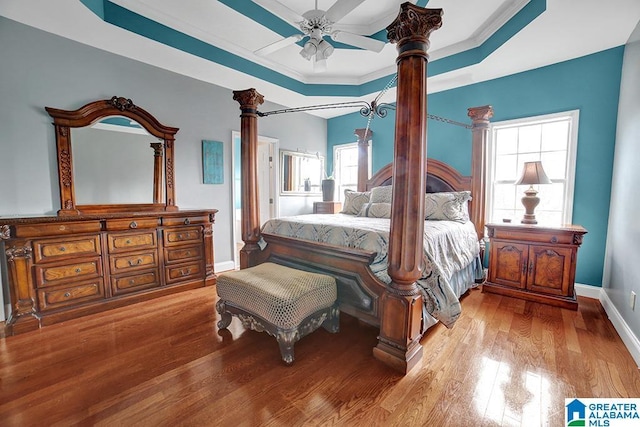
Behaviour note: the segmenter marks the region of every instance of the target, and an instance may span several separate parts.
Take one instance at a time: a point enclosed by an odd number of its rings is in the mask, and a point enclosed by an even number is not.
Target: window
[[[487,209],[487,222],[500,222],[504,219],[511,219],[518,223],[524,214],[524,208],[520,200],[528,186],[524,185],[514,185],[520,176],[524,162],[540,160],[552,184],[534,186],[539,192],[540,203],[534,211],[539,224],[556,225],[566,223],[571,223],[572,213],[576,150],[577,146],[578,110],[566,112],[494,123],[492,127],[492,136],[489,154],[488,170],[489,174],[487,194],[488,198]]]
[[[336,190],[340,201],[344,201],[344,189],[357,190],[358,160],[358,143],[350,143],[335,146],[333,155],[334,159],[334,177],[336,181]],[[368,147],[369,168],[368,175],[371,176],[371,142]]]

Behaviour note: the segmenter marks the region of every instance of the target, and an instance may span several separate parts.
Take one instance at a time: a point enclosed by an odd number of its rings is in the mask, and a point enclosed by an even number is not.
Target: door
[[[258,176],[259,188],[258,194],[259,200],[259,210],[260,224],[263,224],[265,221],[278,215],[277,202],[277,178],[275,173],[278,169],[277,161],[278,143],[277,139],[260,136],[258,138],[258,168],[257,172]],[[241,163],[240,158],[241,154],[240,133],[234,131],[232,134],[233,148],[233,160],[234,166],[233,170],[234,220],[235,229],[233,234],[234,246],[234,261],[237,269],[240,263],[239,252],[243,245],[241,226],[242,211],[241,198]]]
[[[531,246],[529,253],[528,282],[527,287],[531,291],[562,296],[569,296],[569,285],[571,281],[571,262],[573,254],[573,249],[569,248],[553,246]]]
[[[527,265],[528,245],[515,243],[504,241],[495,240],[491,242],[490,266],[489,271],[490,275],[489,280],[490,282],[515,288],[524,289],[526,285],[526,273]]]

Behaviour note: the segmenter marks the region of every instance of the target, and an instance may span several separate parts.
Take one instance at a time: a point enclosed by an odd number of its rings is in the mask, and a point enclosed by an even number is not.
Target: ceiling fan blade
[[[380,52],[384,48],[385,44],[384,42],[364,36],[342,31],[334,31],[330,36],[333,40],[367,50],[376,52]]]
[[[298,23],[304,20],[304,17],[276,0],[252,0],[257,4],[275,15],[286,21],[290,23]]]
[[[328,20],[335,23],[341,20],[345,16],[362,3],[365,0],[337,0],[335,4],[328,9],[325,15]]]
[[[259,49],[253,52],[259,56],[265,56],[270,54],[287,46],[295,43],[301,40],[305,36],[302,34],[297,34],[292,36],[291,36],[270,44]]]

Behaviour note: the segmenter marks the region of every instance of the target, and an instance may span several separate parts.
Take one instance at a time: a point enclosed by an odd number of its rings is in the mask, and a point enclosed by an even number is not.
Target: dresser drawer
[[[40,287],[56,285],[60,285],[63,281],[70,282],[102,276],[102,269],[101,258],[97,257],[76,261],[70,264],[51,266],[46,265],[42,266],[39,265],[35,266],[36,286]]]
[[[189,261],[197,259],[201,259],[203,254],[203,250],[202,245],[193,246],[172,248],[169,249],[165,248],[165,263],[172,263]]]
[[[158,261],[157,250],[151,250],[142,252],[132,253],[117,254],[109,256],[110,270],[112,274],[118,274],[133,270],[146,269],[158,266]]]
[[[120,276],[116,277],[112,275],[111,280],[111,291],[114,296],[138,291],[151,288],[158,287],[161,285],[158,269],[150,271],[141,272],[134,275]]]
[[[144,231],[146,232],[116,233],[108,234],[108,245],[110,253],[115,253],[134,250],[139,250],[147,248],[156,248],[157,244],[156,234],[155,230]]]
[[[39,240],[34,241],[33,245],[34,251],[34,262],[37,263],[61,260],[72,257],[75,258],[82,256],[101,255],[100,238],[99,234],[94,236],[72,237],[59,239]]]
[[[99,233],[102,229],[101,223],[98,219],[94,221],[70,222],[60,222],[33,224],[15,224],[15,237],[21,238],[50,236],[86,233]]]
[[[167,229],[163,230],[164,241],[164,245],[167,246],[181,245],[192,244],[203,241],[202,235],[202,231],[201,227],[183,227],[185,228]]]
[[[172,217],[163,218],[161,223],[165,226],[174,226],[189,225],[204,224],[209,222],[209,215],[200,215],[196,216]]]
[[[531,226],[527,227],[523,226],[513,226],[509,227],[493,228],[493,239],[503,239],[511,241],[517,240],[525,242],[547,243],[554,244],[574,244],[574,233],[560,229],[556,230],[545,230],[544,228]]]
[[[166,273],[166,280],[167,284],[174,283],[191,279],[198,279],[204,277],[204,267],[202,262],[194,262],[192,263],[185,263],[173,266],[165,267]]]
[[[158,218],[129,218],[125,219],[110,219],[106,221],[106,231],[119,231],[139,229],[150,228],[155,228],[159,225],[158,222],[159,222]]]
[[[44,288],[38,290],[38,304],[41,311],[46,311],[90,301],[104,299],[104,287],[102,277],[95,280],[69,287]]]

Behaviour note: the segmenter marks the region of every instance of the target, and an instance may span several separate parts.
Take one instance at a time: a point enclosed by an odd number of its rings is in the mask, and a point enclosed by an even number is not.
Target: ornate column
[[[389,41],[397,44],[398,55],[397,60],[398,75],[393,177],[392,211],[389,248],[389,272],[392,282],[381,300],[382,317],[378,344],[374,349],[374,356],[396,369],[405,373],[412,369],[422,358],[422,347],[419,341],[421,337],[422,299],[416,280],[420,278],[422,264],[425,193],[426,185],[425,167],[427,151],[426,133],[427,125],[427,70],[429,38],[430,33],[442,25],[442,9],[425,9],[407,2],[402,4],[398,18],[387,28]]]
[[[252,88],[241,91],[234,91],[233,99],[239,102],[241,113],[241,167],[242,179],[241,188],[242,220],[241,224],[242,232],[242,238],[245,244],[240,253],[240,268],[242,269],[257,265],[260,252],[258,244],[260,237],[259,201],[258,174],[258,161],[257,156],[258,144],[257,107],[264,102],[264,97]]]
[[[213,226],[215,222],[215,214],[219,211],[215,210],[214,212],[209,214],[209,222],[205,224],[203,229],[205,253],[205,286],[210,286],[216,284],[217,280],[217,276],[214,272],[214,261]]]
[[[163,143],[150,143],[150,147],[154,150],[154,163],[153,202],[154,204],[163,202],[162,195],[162,186],[160,182],[163,176]]]
[[[487,105],[485,106],[468,108],[468,115],[472,121],[472,187],[471,191],[473,195],[470,208],[470,217],[475,226],[481,247],[481,259],[484,259],[484,245],[485,210],[487,175],[487,148],[489,139],[490,119],[493,115],[493,110],[491,106]]]
[[[0,248],[6,257],[10,287],[11,312],[6,322],[6,335],[11,335],[40,328],[40,320],[36,312],[36,299],[35,290],[30,285],[32,281],[32,249],[29,241],[11,239],[11,228],[7,225],[1,225],[0,230]],[[4,241],[10,241],[10,247]]]
[[[364,128],[355,129],[355,134],[358,138],[357,145],[358,143],[358,164],[357,187],[357,191],[362,192],[366,191],[366,183],[369,178],[369,164],[368,149],[373,133],[370,129]]]

